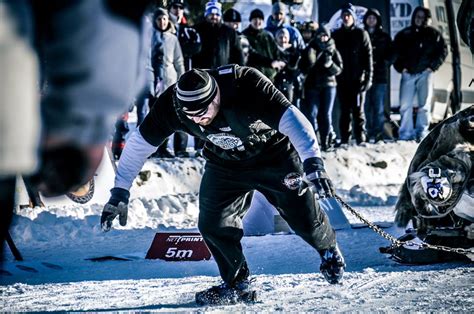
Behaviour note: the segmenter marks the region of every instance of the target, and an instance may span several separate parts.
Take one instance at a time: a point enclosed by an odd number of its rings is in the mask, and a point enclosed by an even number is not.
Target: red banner
[[[204,241],[200,233],[185,233],[176,232],[172,233],[157,233],[149,249],[145,258],[148,259],[160,259],[168,261],[193,261],[208,260],[211,258],[211,254]]]

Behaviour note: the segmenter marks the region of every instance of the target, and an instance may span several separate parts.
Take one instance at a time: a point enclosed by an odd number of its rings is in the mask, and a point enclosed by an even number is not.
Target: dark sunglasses
[[[172,5],[171,7],[175,9],[184,9],[184,7],[180,5]]]
[[[185,115],[189,117],[201,117],[203,116],[207,113],[209,109],[209,104],[208,106],[197,111],[191,113],[187,111],[183,110],[182,110]]]

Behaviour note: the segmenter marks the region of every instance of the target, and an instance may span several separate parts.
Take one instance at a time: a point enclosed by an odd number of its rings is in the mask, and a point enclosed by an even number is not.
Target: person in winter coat
[[[298,77],[300,73],[298,66],[301,54],[300,51],[291,45],[289,33],[287,29],[283,28],[277,31],[275,39],[279,50],[281,60],[285,63],[284,67],[278,71],[274,81],[275,86],[280,90],[291,103],[297,106],[297,98],[295,94],[295,84],[298,84]]]
[[[202,47],[199,53],[193,56],[193,67],[201,68],[214,69],[220,66],[228,64],[243,64],[243,54],[239,38],[237,32],[233,29],[223,24],[221,20],[222,12],[220,3],[211,1],[207,3],[204,15],[206,19],[195,26],[201,37]]]
[[[250,50],[250,44],[246,36],[241,33],[240,30],[241,23],[242,21],[240,12],[232,8],[230,8],[224,12],[223,17],[224,24],[232,28],[237,32],[240,42],[243,54],[243,65],[246,65],[248,61]]]
[[[250,50],[247,65],[254,67],[260,71],[273,82],[278,70],[282,69],[286,64],[282,61],[281,61],[278,47],[273,36],[268,32],[263,29],[264,15],[260,9],[254,9],[250,14],[249,18],[250,24],[242,33],[246,36],[250,44]]]
[[[343,23],[340,28],[334,31],[332,36],[335,42],[337,50],[340,52],[344,66],[344,70],[337,78],[337,93],[341,108],[339,125],[341,140],[341,144],[348,144],[351,133],[351,115],[352,117],[353,131],[357,145],[366,141],[365,130],[365,117],[364,112],[365,94],[372,84],[373,71],[372,58],[372,47],[368,33],[354,24],[357,18],[354,6],[349,3],[341,7],[341,16]]]
[[[379,11],[375,9],[368,9],[363,18],[364,28],[369,34],[372,46],[373,64],[374,70],[372,87],[367,91],[365,105],[364,105],[366,120],[367,139],[372,139],[376,142],[383,140],[383,134],[385,118],[384,110],[385,98],[387,90],[389,70],[392,59],[392,41],[390,35],[382,30],[382,20]]]
[[[192,67],[192,56],[199,52],[201,48],[201,41],[199,33],[192,27],[188,25],[187,20],[184,14],[184,0],[174,0],[170,2],[168,9],[170,22],[173,23],[176,30],[176,35],[178,38],[183,55],[184,61],[185,70],[190,70]]]
[[[319,27],[316,31],[315,37],[309,42],[308,46],[304,51],[300,63],[300,68],[306,76],[304,83],[304,100],[302,103],[302,111],[311,123],[314,129],[319,132],[321,147],[324,152],[334,144],[335,136],[332,123],[332,113],[336,95],[336,89],[337,83],[336,78],[343,70],[343,63],[340,55],[331,36],[330,29],[325,25]]]
[[[275,2],[272,7],[272,12],[271,16],[267,20],[267,24],[265,30],[269,31],[274,37],[278,29],[282,28],[286,28],[290,35],[290,42],[294,48],[295,47],[301,51],[305,48],[306,45],[301,34],[297,28],[290,25],[286,22],[287,7],[284,3],[280,2]]]
[[[433,92],[433,74],[443,63],[448,53],[446,44],[441,33],[433,27],[428,26],[429,19],[431,18],[431,12],[426,8],[419,6],[413,12],[411,25],[397,33],[394,40],[394,49],[396,56],[394,67],[401,74],[400,89],[400,107],[401,121],[399,131],[399,140],[415,140],[419,141],[427,135],[430,122],[430,115]],[[413,118],[414,100],[416,96],[418,103],[418,107],[416,113],[416,124],[413,123]]]
[[[250,293],[249,270],[240,241],[243,236],[242,219],[249,207],[254,189],[260,191],[280,212],[294,231],[319,252],[322,262],[320,269],[326,280],[333,284],[341,281],[345,266],[343,257],[337,245],[335,233],[326,215],[315,198],[329,197],[334,194],[334,188],[326,172],[314,130],[298,109],[289,102],[262,73],[253,68],[230,65],[213,70],[194,69],[183,74],[177,84],[171,86],[157,100],[151,111],[137,131],[132,134],[124,149],[109,202],[105,206],[102,213],[101,224],[104,231],[110,230],[113,220],[119,215],[121,225],[126,225],[127,207],[132,183],[150,153],[168,136],[176,130],[184,130],[205,141],[204,154],[207,161],[201,183],[199,198],[199,229],[217,264],[224,283],[197,294],[196,301],[200,304],[234,303],[242,300]],[[302,181],[304,173],[307,181],[314,186],[314,192],[304,188]]]
[[[172,23],[170,24],[168,12],[162,8],[158,8],[153,15],[153,22],[154,30],[152,41],[152,46],[151,61],[155,79],[155,95],[159,95],[171,85],[175,83],[184,71],[184,61],[182,51],[177,37],[176,36],[176,31]]]
[[[168,12],[162,8],[158,8],[153,15],[153,21],[154,31],[152,40],[151,57],[151,63],[154,74],[155,95],[159,95],[171,85],[175,83],[184,71],[184,61],[180,45],[178,39],[175,34],[176,32],[172,23],[170,24]],[[161,158],[168,158],[174,156],[167,150],[167,141],[165,141],[153,156]],[[175,153],[182,153],[186,151],[186,147],[179,147],[182,141],[175,141]]]

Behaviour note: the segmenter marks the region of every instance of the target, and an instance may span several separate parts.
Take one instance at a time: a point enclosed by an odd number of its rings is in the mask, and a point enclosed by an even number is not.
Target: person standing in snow
[[[439,69],[447,57],[448,51],[447,46],[441,33],[436,29],[428,25],[432,14],[429,9],[420,6],[415,8],[412,15],[411,26],[403,29],[396,34],[394,41],[395,60],[394,67],[401,74],[400,89],[400,109],[401,119],[399,133],[399,140],[407,141],[412,140],[421,141],[428,133],[431,117],[430,119],[431,106],[433,94],[433,73]],[[414,100],[417,96],[418,106],[416,113],[416,123],[413,122],[413,118]]]
[[[369,35],[366,31],[356,26],[357,17],[355,7],[349,3],[341,6],[341,15],[342,23],[341,27],[335,30],[332,35],[338,50],[342,58],[344,69],[341,74],[337,76],[337,95],[340,105],[340,114],[339,125],[341,141],[340,145],[347,145],[353,132],[357,144],[359,145],[366,141],[365,130],[365,120],[364,107],[366,91],[370,89],[372,83],[373,71],[372,48]],[[354,129],[351,133],[351,121]]]
[[[198,227],[217,264],[224,283],[197,294],[196,301],[200,304],[211,304],[242,301],[251,290],[249,279],[250,274],[240,241],[243,235],[242,219],[249,207],[254,189],[260,191],[277,209],[296,233],[320,253],[321,259],[320,271],[331,285],[341,282],[345,266],[344,260],[336,241],[336,235],[326,215],[315,198],[331,197],[336,192],[326,172],[315,133],[310,123],[298,109],[290,103],[262,73],[251,67],[229,65],[213,70],[193,69],[183,74],[177,83],[165,91],[156,101],[151,111],[137,130],[130,137],[123,152],[109,201],[102,211],[101,224],[103,231],[111,230],[113,220],[118,216],[121,226],[126,224],[131,184],[147,158],[165,138],[177,130],[183,130],[205,141],[203,153],[207,161],[200,188],[199,201],[200,210]],[[305,189],[308,184],[314,189]]]
[[[367,140],[373,139],[375,143],[383,140],[383,134],[385,118],[384,110],[385,98],[388,85],[389,68],[392,61],[392,41],[390,35],[382,30],[382,20],[380,12],[375,9],[368,9],[363,18],[364,27],[370,36],[373,52],[373,84],[367,92],[364,107],[366,119]]]
[[[154,77],[155,95],[159,95],[171,85],[175,83],[178,79],[185,71],[184,62],[182,51],[176,34],[176,30],[173,23],[170,23],[168,12],[162,8],[157,8],[153,14],[153,24],[154,30],[152,39],[151,56],[151,64],[153,71]],[[183,141],[181,134],[175,133],[174,148],[175,155],[181,157],[188,156],[186,151],[187,137],[185,137],[186,141]],[[168,140],[166,140],[158,149],[154,156],[160,158],[171,158],[174,156],[167,150]]]

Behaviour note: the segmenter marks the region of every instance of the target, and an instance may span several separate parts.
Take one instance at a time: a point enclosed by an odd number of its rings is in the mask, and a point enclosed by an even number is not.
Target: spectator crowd
[[[215,0],[208,1],[203,9],[202,20],[190,26],[185,16],[186,0],[170,0],[166,8],[152,7],[146,17],[149,30],[145,36],[150,46],[148,57],[149,83],[135,102],[137,109],[137,124],[141,123],[145,114],[153,104],[153,100],[178,80],[182,73],[193,68],[214,69],[230,64],[236,64],[254,67],[264,74],[284,95],[287,99],[304,113],[317,133],[322,150],[325,151],[353,144],[362,145],[367,142],[399,140],[415,140],[419,142],[427,135],[430,122],[430,109],[433,93],[433,74],[443,63],[447,55],[447,47],[440,32],[429,25],[431,14],[427,8],[417,7],[413,12],[411,25],[400,31],[393,40],[383,28],[382,16],[377,9],[367,9],[359,27],[355,8],[350,2],[340,8],[341,27],[331,30],[327,24],[315,21],[295,22],[289,18],[289,8],[282,2],[275,2],[272,6],[270,15],[266,17],[260,8],[253,9],[248,16],[248,27],[241,29],[243,16],[234,7],[223,11],[222,4]],[[390,117],[386,110],[387,93],[391,65],[401,74],[399,102],[401,118],[399,129],[394,131],[384,127],[390,124]],[[188,135],[178,131],[173,137],[173,152],[168,150],[168,141],[164,142],[152,156],[161,158],[172,157],[187,157]],[[115,157],[119,159],[127,129],[124,117],[117,121],[113,147]],[[203,144],[199,139],[194,139],[196,155],[200,154]],[[337,103],[339,108],[337,114],[332,113]]]

